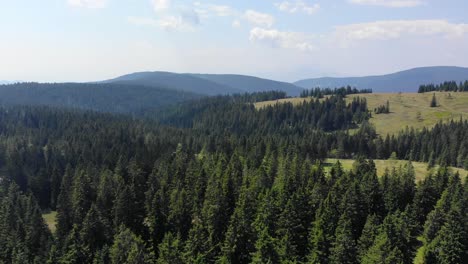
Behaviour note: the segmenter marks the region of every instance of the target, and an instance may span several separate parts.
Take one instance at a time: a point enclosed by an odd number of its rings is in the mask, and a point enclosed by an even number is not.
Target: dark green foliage
[[[379,233],[375,238],[373,244],[362,257],[362,263],[411,263],[415,253],[411,243],[413,243],[410,231],[410,227],[407,221],[407,216],[403,213],[397,212],[387,216],[380,227]]]
[[[361,123],[369,118],[366,99],[362,98],[354,98],[352,102],[347,104],[342,96],[333,96],[323,101],[318,100],[306,102],[294,107],[292,103],[283,103],[265,107],[257,110],[253,104],[248,104],[252,99],[240,96],[220,96],[196,101],[191,104],[183,104],[158,114],[162,123],[184,127],[191,127],[198,130],[205,131],[209,129],[211,133],[223,133],[227,131],[235,134],[247,136],[264,135],[279,133],[283,134],[298,133],[302,135],[309,131],[319,129],[330,131],[349,128]]]
[[[149,256],[145,247],[144,242],[140,237],[138,237],[130,230],[122,226],[121,226],[118,232],[115,237],[109,253],[111,262],[113,264],[127,263],[128,264],[138,264],[149,263]]]
[[[428,216],[425,225],[424,236],[426,248],[424,257],[425,263],[464,263],[467,257],[468,242],[467,239],[467,203],[466,196],[457,174],[451,179],[449,184],[439,200],[435,208]]]
[[[181,237],[175,236],[171,233],[167,233],[164,238],[158,249],[158,254],[159,256],[156,262],[158,264],[180,264],[184,263],[183,256],[183,247],[179,238]]]
[[[42,218],[40,209],[36,201],[30,194],[26,195],[21,192],[16,184],[6,184],[0,177],[0,263],[45,263],[47,259],[48,254],[52,241],[52,237]]]
[[[347,263],[351,264],[353,263],[357,263],[357,250],[356,241],[353,234],[353,227],[351,221],[345,215],[341,218],[336,230],[335,237],[335,242],[333,242],[332,247],[330,251],[330,263]]]
[[[8,85],[0,85],[0,105],[39,105],[93,110],[103,112],[139,114],[144,110],[164,107],[168,105],[201,97],[193,93],[154,87],[124,84],[107,84],[101,83],[97,84],[61,83],[47,83],[43,84],[37,83],[19,83]]]

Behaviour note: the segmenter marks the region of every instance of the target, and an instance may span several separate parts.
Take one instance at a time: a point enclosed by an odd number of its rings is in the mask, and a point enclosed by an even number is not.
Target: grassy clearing
[[[51,232],[54,233],[56,229],[56,217],[57,213],[56,211],[52,211],[47,213],[46,213],[42,215]]]
[[[390,171],[394,168],[398,168],[404,165],[409,161],[403,160],[374,160],[377,170],[377,175],[380,177],[384,175],[386,169],[390,170]],[[419,181],[425,178],[429,173],[437,170],[438,168],[437,166],[428,171],[427,167],[427,163],[417,162],[411,162],[415,170],[416,177],[416,181]],[[347,171],[351,170],[353,166],[354,160],[346,159],[327,159],[325,162],[325,169],[328,170],[334,164],[339,160],[343,167]],[[468,175],[468,171],[462,169],[450,167],[455,172],[459,172],[462,179],[465,179]]]
[[[439,106],[434,108],[429,107],[433,92],[421,94],[415,93],[389,94],[367,94],[349,95],[347,100],[351,100],[355,97],[363,97],[367,99],[369,109],[372,110],[378,106],[386,104],[389,100],[391,113],[387,114],[373,115],[370,121],[376,128],[377,132],[381,135],[391,134],[395,134],[407,127],[412,127],[416,129],[421,129],[424,127],[431,127],[440,121],[458,120],[461,117],[468,118],[468,93],[459,93],[437,92],[436,95]],[[289,98],[278,100],[255,103],[257,108],[278,103],[290,102],[294,104],[299,104],[312,98]]]

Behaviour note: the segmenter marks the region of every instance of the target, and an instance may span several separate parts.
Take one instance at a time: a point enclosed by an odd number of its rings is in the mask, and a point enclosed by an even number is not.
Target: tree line
[[[433,92],[437,91],[440,92],[468,92],[468,81],[458,83],[454,81],[447,81],[445,82],[437,85],[433,84],[420,85],[419,90],[418,88],[418,93]]]
[[[343,97],[350,94],[361,94],[372,93],[372,89],[357,89],[356,87],[352,87],[348,85],[349,86],[338,88],[319,88],[319,87],[311,89],[306,89],[301,92],[300,95],[301,98],[313,97],[318,98],[322,98],[327,95],[339,95]]]

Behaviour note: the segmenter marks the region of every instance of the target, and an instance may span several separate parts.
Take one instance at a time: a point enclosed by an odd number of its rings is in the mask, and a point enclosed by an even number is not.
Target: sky
[[[201,73],[227,73],[253,75],[278,80],[293,81],[305,78],[328,76],[358,76],[384,74],[416,67],[441,65],[468,66],[468,1],[464,0],[219,0],[6,0],[0,0],[0,80],[14,80],[48,82],[72,81],[77,82],[102,80],[133,72],[144,71],[161,71]]]

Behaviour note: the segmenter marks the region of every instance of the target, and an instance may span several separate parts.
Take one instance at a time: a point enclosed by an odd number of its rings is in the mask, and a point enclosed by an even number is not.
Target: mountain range
[[[437,66],[435,67],[425,67],[417,68],[384,75],[357,77],[328,77],[305,79],[290,83],[243,75],[227,74],[196,74],[190,73],[152,72],[140,72],[124,75],[110,80],[102,81],[105,83],[114,83],[140,85],[179,90],[208,96],[224,94],[245,93],[257,92],[274,90],[286,92],[290,96],[298,96],[303,89],[309,89],[318,87],[323,88],[332,88],[341,87],[349,85],[361,89],[371,89],[376,93],[409,92],[416,92],[421,84],[428,84],[432,83],[437,84],[446,81],[456,81],[458,82],[468,80],[468,68],[448,66]]]
[[[362,89],[372,89],[374,93],[411,92],[416,92],[421,84],[438,84],[447,81],[455,81],[459,82],[468,80],[468,68],[448,66],[438,66],[436,67],[424,67],[411,69],[390,74],[377,76],[355,77],[336,78],[332,77],[317,78],[301,80],[293,83],[296,85],[303,88],[309,88],[318,87],[329,88],[340,87],[348,85]]]

